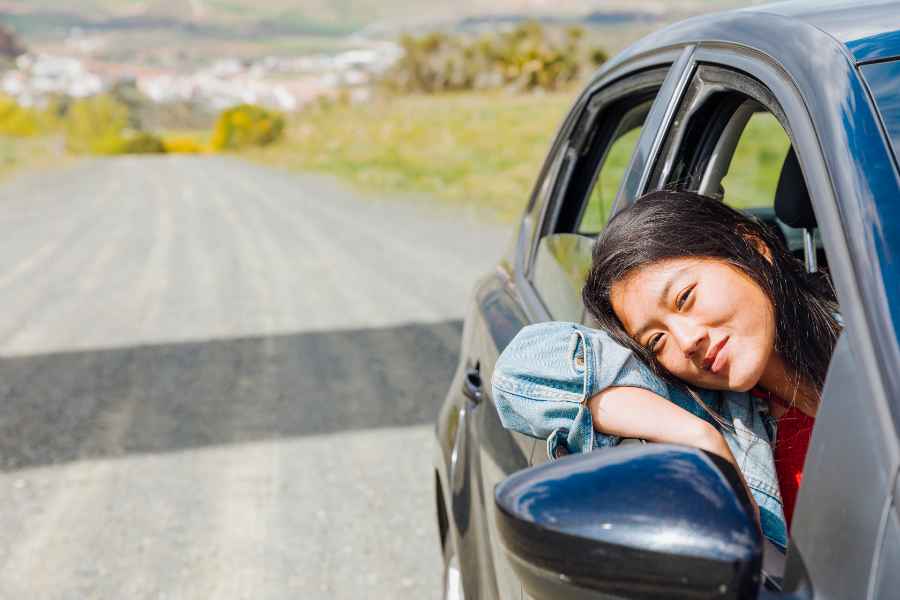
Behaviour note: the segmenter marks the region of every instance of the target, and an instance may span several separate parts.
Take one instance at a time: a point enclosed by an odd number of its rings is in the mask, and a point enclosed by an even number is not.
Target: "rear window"
[[[872,93],[878,111],[884,124],[891,148],[895,158],[900,164],[900,121],[900,61],[893,61],[866,65],[861,68],[864,77]]]
[[[900,60],[863,65],[861,71],[869,88],[882,121],[896,165],[900,165]],[[880,236],[877,242],[882,274],[888,301],[896,331],[900,334],[900,328],[896,326],[900,321],[900,286],[897,275],[898,262],[897,253],[899,236],[897,234],[900,217],[895,198],[880,198],[876,200],[877,219]]]

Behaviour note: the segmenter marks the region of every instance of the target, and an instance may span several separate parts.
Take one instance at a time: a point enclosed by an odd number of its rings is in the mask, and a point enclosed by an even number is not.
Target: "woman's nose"
[[[705,330],[706,329],[691,321],[686,319],[676,319],[670,326],[670,333],[676,340],[679,347],[686,358],[690,359],[694,358],[697,353],[701,348],[706,335]]]

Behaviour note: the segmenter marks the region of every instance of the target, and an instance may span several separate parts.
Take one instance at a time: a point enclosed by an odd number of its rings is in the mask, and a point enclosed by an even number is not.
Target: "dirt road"
[[[414,203],[361,200],[328,179],[282,173],[224,158],[127,158],[83,163],[59,173],[23,176],[0,189],[0,516],[0,598],[431,598],[439,595],[440,569],[433,513],[432,422],[455,365],[465,301],[475,277],[489,269],[507,241],[508,230],[418,208]]]

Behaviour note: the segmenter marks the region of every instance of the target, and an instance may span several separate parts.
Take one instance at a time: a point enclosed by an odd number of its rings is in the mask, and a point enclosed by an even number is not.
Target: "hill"
[[[201,33],[237,34],[248,33],[343,34],[374,24],[415,23],[453,20],[482,15],[581,15],[609,13],[647,13],[665,18],[671,15],[689,14],[738,6],[751,2],[738,0],[684,0],[669,2],[654,0],[490,0],[434,0],[418,5],[423,10],[411,15],[407,0],[195,0],[71,0],[64,5],[56,0],[0,0],[0,16],[24,34],[45,33],[73,27],[89,30],[140,29],[163,27],[181,28]]]
[[[295,54],[313,51],[334,51],[346,45],[348,34],[358,34],[368,37],[392,37],[403,31],[437,27],[455,29],[490,28],[506,22],[536,17],[565,24],[578,22],[596,31],[605,47],[613,52],[642,33],[684,16],[750,4],[754,0],[679,0],[668,2],[657,0],[432,0],[414,5],[420,9],[412,14],[408,0],[70,0],[64,4],[56,0],[0,0],[0,21],[14,29],[29,47],[59,53],[84,52],[103,60],[165,66],[182,65],[225,55],[251,58],[266,54]]]

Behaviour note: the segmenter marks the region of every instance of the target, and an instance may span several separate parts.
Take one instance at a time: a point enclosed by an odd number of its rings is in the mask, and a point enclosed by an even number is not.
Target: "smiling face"
[[[661,365],[677,378],[694,385],[709,389],[745,391],[756,386],[774,356],[775,322],[772,303],[760,287],[747,275],[724,261],[711,259],[677,258],[659,261],[641,268],[612,285],[610,297],[612,308],[630,336],[653,353]]]

